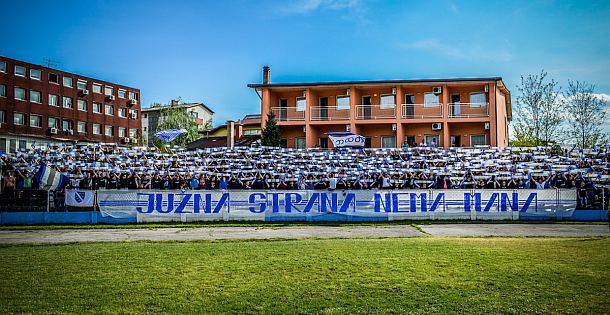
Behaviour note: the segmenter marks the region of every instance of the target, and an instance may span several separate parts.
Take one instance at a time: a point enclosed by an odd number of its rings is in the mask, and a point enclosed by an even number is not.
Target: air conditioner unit
[[[133,99],[130,99],[128,103],[130,105],[135,105],[137,104],[137,100]]]
[[[89,95],[89,90],[84,89],[82,90],[81,91],[82,95]]]
[[[433,90],[432,90],[434,94],[441,94],[442,92],[442,87],[433,87]]]
[[[123,137],[123,142],[126,143],[130,143],[130,141],[131,139],[127,137],[125,137],[124,139]]]
[[[136,138],[132,138],[130,139],[131,143],[136,144],[138,143],[138,139]]]
[[[130,115],[131,119],[137,119],[138,116],[136,112],[131,112]]]
[[[115,96],[113,95],[108,95],[107,98],[108,100],[113,101],[115,100]]]
[[[396,88],[392,88],[392,92],[391,93],[392,95],[396,95],[397,91],[396,93]]]
[[[58,133],[58,129],[56,128],[50,128],[50,133],[52,134],[56,134]]]
[[[442,123],[432,123],[432,130],[442,130]]]
[[[490,130],[490,124],[489,122],[485,122],[484,127],[485,130]]]

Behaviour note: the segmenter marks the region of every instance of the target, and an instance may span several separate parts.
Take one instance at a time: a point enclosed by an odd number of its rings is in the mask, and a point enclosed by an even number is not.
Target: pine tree
[[[274,113],[270,111],[267,115],[266,123],[265,127],[262,132],[262,136],[261,143],[264,146],[279,147],[281,142],[280,128],[277,124]]]

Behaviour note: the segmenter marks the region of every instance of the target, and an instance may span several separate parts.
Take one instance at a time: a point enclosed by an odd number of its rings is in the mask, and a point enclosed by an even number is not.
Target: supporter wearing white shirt
[[[328,180],[329,182],[329,190],[335,190],[337,185],[337,179],[333,176],[335,175],[331,173]]]

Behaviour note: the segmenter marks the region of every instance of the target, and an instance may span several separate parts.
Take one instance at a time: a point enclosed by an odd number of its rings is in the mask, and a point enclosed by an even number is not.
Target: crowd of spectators
[[[35,174],[41,165],[45,164],[68,176],[70,181],[68,188],[91,189],[268,189],[466,189],[542,189],[555,188],[591,190],[610,188],[610,150],[606,148],[587,149],[538,147],[532,148],[498,148],[486,147],[445,149],[433,147],[423,147],[392,149],[349,149],[333,150],[311,149],[306,150],[262,147],[213,148],[188,151],[183,148],[169,148],[164,153],[153,147],[125,147],[109,144],[105,145],[63,145],[34,148],[3,155],[2,196],[9,202],[20,198],[37,190],[38,185]],[[596,196],[583,192],[583,203]]]

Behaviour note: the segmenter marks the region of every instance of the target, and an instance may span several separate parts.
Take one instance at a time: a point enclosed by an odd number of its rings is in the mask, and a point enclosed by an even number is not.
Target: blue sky
[[[33,1],[3,1],[0,27],[4,30],[0,47],[0,55],[36,63],[47,57],[57,61],[60,69],[140,88],[144,107],[156,102],[166,103],[178,95],[187,101],[203,101],[216,111],[214,125],[260,111],[259,98],[245,84],[261,82],[262,65],[269,64],[272,70],[272,82],[319,81],[373,79],[403,79],[490,76],[502,76],[515,96],[520,76],[545,70],[563,86],[568,79],[585,81],[597,85],[597,92],[610,98],[610,1],[448,1],[312,0],[261,1]]]

